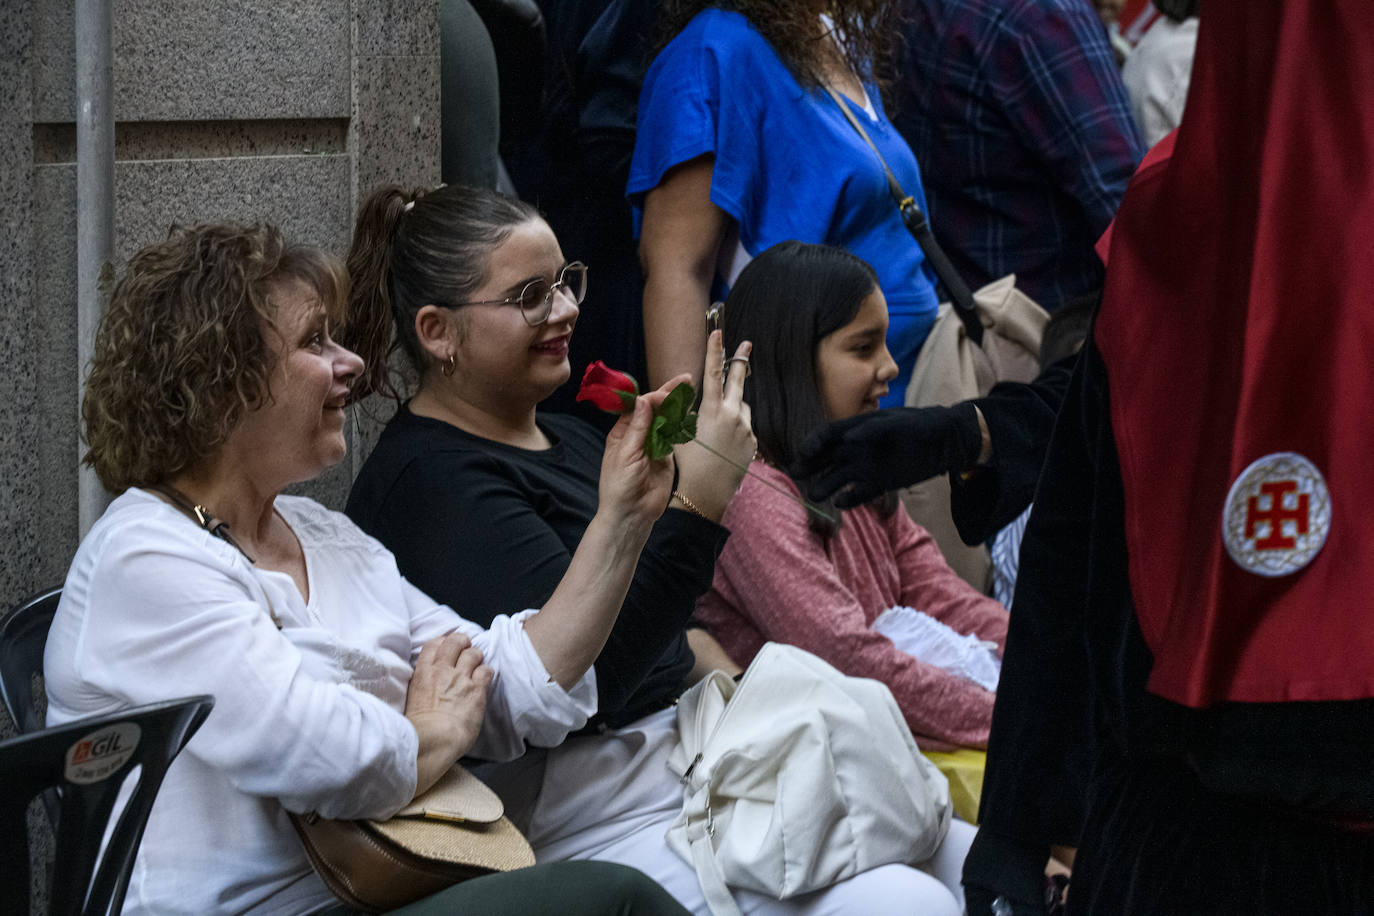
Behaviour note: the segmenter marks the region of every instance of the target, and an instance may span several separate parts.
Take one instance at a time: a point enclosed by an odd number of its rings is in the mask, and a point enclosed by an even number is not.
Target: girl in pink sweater
[[[900,605],[921,611],[955,630],[1004,647],[1008,616],[1002,605],[971,588],[948,567],[933,539],[901,510],[894,494],[846,512],[823,506],[834,522],[827,522],[753,477],[747,477],[722,519],[732,533],[717,563],[712,589],[698,601],[696,617],[740,664],[747,664],[767,640],[806,648],[849,675],[873,678],[888,684],[923,750],[986,746],[995,694],[969,679],[908,655],[873,627],[885,609]],[[802,440],[826,423],[876,409],[898,370],[884,343],[889,313],[874,272],[866,263],[841,249],[786,241],[765,251],[742,271],[723,310],[726,346],[745,339],[758,341],[745,391],[760,449],[750,471],[798,497],[799,487],[785,472]]]

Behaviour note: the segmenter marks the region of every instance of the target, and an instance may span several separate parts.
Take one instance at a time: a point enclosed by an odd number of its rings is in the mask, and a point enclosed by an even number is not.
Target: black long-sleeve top
[[[385,430],[354,484],[345,513],[395,553],[401,574],[434,598],[451,606],[466,618],[486,626],[494,616],[540,606],[552,595],[597,508],[598,480],[605,439],[588,424],[566,415],[540,415],[537,423],[554,444],[547,450],[531,451],[479,438],[444,422],[416,415],[403,405]],[[658,520],[642,553],[618,619],[595,664],[600,710],[592,724],[624,725],[676,695],[694,660],[683,630],[698,597],[710,587],[715,562],[727,535],[726,529],[694,514],[670,509]]]
[[[966,478],[951,474],[951,514],[961,538],[968,544],[977,544],[988,540],[1018,517],[1032,501],[1056,417],[1068,386],[1076,357],[1068,357],[1051,365],[1030,383],[1005,382],[994,386],[986,396],[973,401],[985,418],[993,446],[991,462]]]

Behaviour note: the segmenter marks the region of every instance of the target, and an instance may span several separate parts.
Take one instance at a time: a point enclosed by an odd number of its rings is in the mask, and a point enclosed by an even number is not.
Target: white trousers
[[[571,739],[556,749],[530,754],[515,763],[482,767],[477,771],[505,800],[508,813],[527,835],[540,862],[591,858],[634,866],[656,880],[685,907],[697,914],[709,914],[694,868],[669,849],[664,837],[683,806],[682,788],[666,761],[677,740],[675,710],[669,708],[613,733]],[[872,869],[825,889],[781,901],[745,889],[733,892],[742,911],[747,914],[801,916],[912,914],[916,916],[958,916],[963,910],[961,867],[977,830],[956,818],[935,857],[917,867],[890,865]]]

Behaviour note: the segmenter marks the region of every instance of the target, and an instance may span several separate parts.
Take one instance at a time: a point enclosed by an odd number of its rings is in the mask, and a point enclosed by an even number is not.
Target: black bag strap
[[[166,483],[153,485],[147,488],[163,495],[175,506],[199,524],[204,530],[226,542],[237,550],[252,564],[256,564],[255,559],[248,555],[230,534],[228,524],[216,517],[203,506],[194,503],[179,490]]]
[[[886,177],[890,193],[898,209],[904,224],[917,243],[939,279],[950,294],[953,305],[965,328],[968,337],[977,345],[982,345],[984,327],[977,315],[973,294],[934,237],[924,213],[916,203],[913,197],[905,193],[879,150],[850,108],[835,89],[827,85],[825,88],[849,123],[877,157]]]
[[[177,488],[165,483],[152,485],[146,488],[162,495],[175,507],[180,510],[205,530],[235,548],[252,565],[256,565],[256,560],[245,551],[229,532],[229,525],[218,518],[202,505],[194,503]],[[268,603],[268,612],[271,619],[278,629],[282,629],[283,625],[273,606],[269,595],[264,594]]]

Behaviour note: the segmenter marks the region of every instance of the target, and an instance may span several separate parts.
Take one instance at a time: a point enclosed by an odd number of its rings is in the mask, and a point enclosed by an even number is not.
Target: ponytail
[[[451,185],[428,191],[389,184],[374,191],[360,208],[346,265],[352,281],[347,320],[337,339],[365,359],[366,368],[354,391],[359,397],[375,391],[397,398],[401,395],[390,374],[387,357],[399,347],[417,374],[422,376],[432,360],[420,345],[414,327],[416,313],[427,304],[450,305],[464,301],[485,282],[490,252],[508,237],[514,226],[540,216],[533,206],[491,190]]]
[[[365,361],[365,371],[355,384],[355,396],[361,397],[374,392],[396,397],[398,393],[389,373],[388,356],[399,345],[417,371],[423,370],[423,355],[416,340],[413,323],[394,313],[396,306],[392,288],[392,264],[396,233],[402,218],[425,191],[408,189],[400,185],[387,185],[374,191],[360,209],[346,263],[351,282],[346,323],[337,336],[341,344],[359,354]]]

